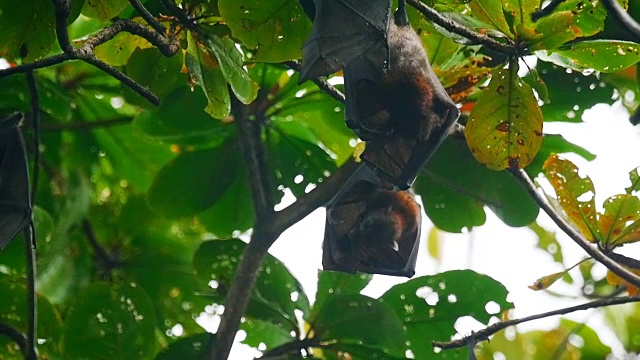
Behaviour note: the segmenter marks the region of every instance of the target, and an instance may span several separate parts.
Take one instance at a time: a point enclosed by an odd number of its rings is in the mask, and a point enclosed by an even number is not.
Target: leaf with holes
[[[65,325],[63,339],[64,359],[98,359],[102,358],[117,359],[134,359],[147,358],[155,354],[157,347],[155,332],[155,314],[153,305],[149,297],[141,288],[127,284],[117,285],[102,283],[96,283],[91,285],[82,292],[70,306]]]
[[[545,175],[555,190],[557,199],[564,212],[564,216],[576,227],[578,231],[590,241],[597,242],[602,239],[598,224],[598,217],[595,206],[595,190],[592,181],[588,176],[582,177],[578,174],[578,169],[574,164],[567,160],[561,158],[554,154],[549,157],[545,162],[543,167]]]
[[[345,351],[341,348],[342,344],[361,347],[363,351],[379,351],[394,357],[404,357],[406,337],[401,322],[388,305],[376,299],[356,293],[354,294],[333,294],[327,298],[319,309],[311,324],[315,339],[332,344],[330,348],[333,351]]]
[[[449,350],[436,353],[430,345],[431,341],[445,341],[450,339],[456,332],[454,325],[458,318],[466,316],[471,316],[482,323],[487,324],[491,318],[514,307],[512,303],[506,300],[508,292],[506,288],[500,283],[488,276],[479,274],[470,270],[454,270],[431,276],[425,276],[412,279],[405,283],[393,287],[379,298],[393,309],[399,319],[403,319],[409,342],[409,347],[416,359],[441,359],[450,358],[467,359],[467,349]]]
[[[640,192],[640,167],[638,167],[630,172],[629,175],[630,180],[631,184],[629,187],[625,188],[627,194],[631,194],[638,193]]]
[[[326,300],[335,295],[346,295],[357,294],[365,288],[372,279],[372,275],[368,274],[349,274],[333,271],[318,271],[318,286],[314,306],[312,310],[312,314],[316,314],[322,307]]]
[[[274,1],[234,0],[218,0],[218,8],[227,25],[231,28],[234,37],[240,40],[249,48],[255,52],[252,60],[268,62],[280,62],[288,60],[301,58],[301,49],[304,42],[311,30],[311,23],[302,11],[297,1],[282,0]]]
[[[604,203],[604,212],[598,217],[599,229],[602,235],[602,243],[613,247],[623,245],[628,243],[640,241],[640,200],[637,196],[626,194],[610,196]]]
[[[493,170],[501,170],[512,167],[524,168],[532,161],[541,145],[542,139],[542,115],[531,88],[523,82],[517,75],[517,66],[509,69],[500,69],[495,72],[489,86],[482,94],[478,100],[471,114],[465,130],[468,145],[477,160]]]
[[[583,36],[581,29],[577,26],[575,21],[576,15],[568,10],[561,12],[556,12],[544,17],[535,23],[535,28],[530,32],[526,31],[521,33],[532,51],[550,49],[554,49],[580,36]]]
[[[536,246],[540,249],[548,253],[552,256],[554,261],[561,264],[563,263],[563,256],[561,244],[558,241],[554,232],[548,231],[542,227],[536,222],[532,222],[528,227],[533,231],[536,236],[538,241]]]
[[[278,331],[281,335],[269,337],[275,342],[265,344],[270,348],[281,345],[283,339],[293,340],[291,333],[298,333],[298,323],[295,311],[299,310],[309,315],[310,307],[308,299],[300,284],[280,261],[268,254],[259,273],[245,316],[247,320],[251,319],[257,321],[242,326],[253,326],[254,330],[262,326],[260,322],[266,322],[277,325],[267,328],[271,331]],[[211,297],[214,303],[223,304],[235,273],[238,262],[246,247],[245,243],[237,239],[229,240],[215,240],[204,242],[195,253],[193,259],[193,267],[205,293]]]
[[[586,69],[594,69],[601,72],[608,73],[613,73],[621,71],[637,63],[640,59],[640,44],[627,41],[597,40],[583,41],[563,46],[549,53],[544,53],[538,54],[542,59],[564,67],[582,71]]]

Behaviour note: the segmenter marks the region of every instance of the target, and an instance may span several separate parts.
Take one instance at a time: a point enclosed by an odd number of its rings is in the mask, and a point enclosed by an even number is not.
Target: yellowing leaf
[[[555,190],[558,201],[568,219],[577,229],[582,234],[590,241],[598,241],[602,238],[599,229],[594,199],[595,195],[595,190],[592,182],[589,177],[581,177],[578,173],[578,169],[574,164],[567,160],[559,158],[557,155],[553,154],[544,162],[543,168],[545,175]]]
[[[441,251],[440,240],[440,235],[438,230],[434,225],[431,229],[427,238],[427,247],[429,255],[435,260],[440,260],[442,255]]]
[[[609,270],[607,273],[606,279],[609,284],[613,286],[618,286],[620,285],[625,286],[627,291],[630,296],[640,295],[640,288],[630,284]],[[635,274],[640,275],[640,270],[628,269]]]
[[[625,189],[628,194],[632,194],[635,192],[640,192],[640,167],[638,167],[630,172],[629,174],[631,183],[631,186]]]
[[[599,225],[602,236],[602,243],[614,246],[625,244],[625,239],[629,235],[640,232],[640,199],[632,195],[622,194],[624,195],[615,195],[607,199],[604,203],[604,213],[599,216]],[[633,235],[627,239],[630,242],[634,240]],[[635,236],[636,240],[639,237]]]
[[[559,272],[542,277],[535,281],[532,285],[528,286],[531,289],[537,291],[541,290],[545,290],[558,280],[562,278],[569,270],[564,270],[566,271]]]
[[[470,116],[465,132],[468,145],[475,158],[489,168],[495,170],[501,170],[514,166],[522,168],[528,165],[533,159],[541,146],[542,138],[542,114],[530,86],[522,82],[517,75],[517,67],[512,64],[511,69],[500,69],[495,72],[489,86],[479,98]]]

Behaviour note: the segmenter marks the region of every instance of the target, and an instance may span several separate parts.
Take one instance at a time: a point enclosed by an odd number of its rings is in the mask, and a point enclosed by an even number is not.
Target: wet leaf
[[[583,177],[578,174],[578,168],[569,161],[561,158],[556,155],[551,155],[544,164],[544,171],[545,175],[555,190],[558,201],[569,221],[576,227],[578,231],[590,241],[594,242],[602,239],[599,229],[595,204],[595,189],[589,177]]]
[[[601,72],[608,73],[614,73],[625,69],[637,63],[640,59],[640,44],[624,41],[600,40],[593,40],[589,41],[583,41],[563,46],[557,49],[546,53],[542,52],[537,55],[542,59],[564,67],[574,69],[580,71],[587,69],[594,69]]]
[[[468,145],[477,160],[493,170],[501,170],[516,166],[520,168],[526,167],[534,158],[541,145],[542,139],[542,114],[530,87],[521,81],[517,74],[517,68],[510,69],[500,69],[495,72],[488,88],[482,93],[470,115],[465,131]]]

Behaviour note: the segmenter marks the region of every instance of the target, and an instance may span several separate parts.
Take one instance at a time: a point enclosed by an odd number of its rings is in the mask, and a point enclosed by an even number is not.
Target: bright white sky
[[[423,236],[416,276],[431,274],[454,269],[471,269],[490,276],[504,284],[510,292],[509,300],[515,303],[515,317],[522,317],[584,302],[584,300],[560,300],[544,293],[532,291],[527,287],[539,277],[563,270],[559,265],[554,263],[549,254],[535,248],[537,240],[531,231],[526,228],[509,228],[489,211],[486,225],[474,229],[470,234],[444,234],[442,238],[442,260],[438,263],[428,256],[425,242],[432,225],[426,216],[422,232]],[[613,106],[599,105],[583,114],[584,124],[545,123],[545,133],[560,133],[568,140],[586,148],[598,156],[594,161],[588,162],[577,156],[566,156],[594,181],[596,192],[596,203],[600,206],[607,197],[623,192],[628,183],[628,172],[640,165],[640,128],[632,126],[628,121],[628,113],[618,103]],[[312,300],[315,296],[317,273],[321,266],[321,254],[325,215],[324,209],[319,209],[284,233],[269,252],[282,260],[303,285],[305,290]],[[405,282],[404,278],[376,275],[371,283],[364,291],[365,295],[378,296],[394,284]],[[565,266],[570,266],[584,257],[585,252],[562,234],[560,240],[563,247]],[[586,311],[569,315],[573,320],[584,322],[593,327],[602,328],[601,316],[594,316],[595,311]],[[526,324],[519,329],[552,328],[559,321],[558,317]],[[612,332],[601,333],[602,341],[613,347],[618,354],[623,350]],[[248,359],[256,353],[235,347],[231,359]],[[559,283],[550,288],[556,292],[576,294],[575,290],[570,286]],[[463,333],[482,328],[472,322],[462,322],[457,329]],[[640,259],[640,245],[629,245],[624,253]],[[538,221],[548,229],[555,230],[555,226],[543,212]],[[606,272],[603,267],[598,269],[602,275]],[[292,196],[284,201],[293,201]]]

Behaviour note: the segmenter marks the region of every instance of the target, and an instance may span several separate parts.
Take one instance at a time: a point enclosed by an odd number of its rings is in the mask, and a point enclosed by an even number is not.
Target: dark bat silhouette
[[[0,121],[0,250],[4,248],[16,235],[20,231],[31,222],[31,205],[28,168],[24,141],[19,126],[23,118],[22,113],[14,113]]]
[[[323,269],[328,270],[335,270],[352,273],[360,272],[412,277],[414,273],[420,236],[421,220],[421,211],[412,194],[406,191],[390,191],[383,188],[382,184],[367,165],[362,163],[327,207],[323,252]]]
[[[459,116],[459,111],[444,89],[431,68],[420,38],[410,26],[406,12],[405,0],[400,0],[398,9],[391,19],[390,12],[391,0],[317,0],[313,32],[303,49],[302,80],[315,76],[330,74],[343,68],[346,97],[346,123],[361,138],[367,141],[367,148],[362,157],[383,181],[386,187],[404,190],[409,188],[424,165],[446,137]]]

